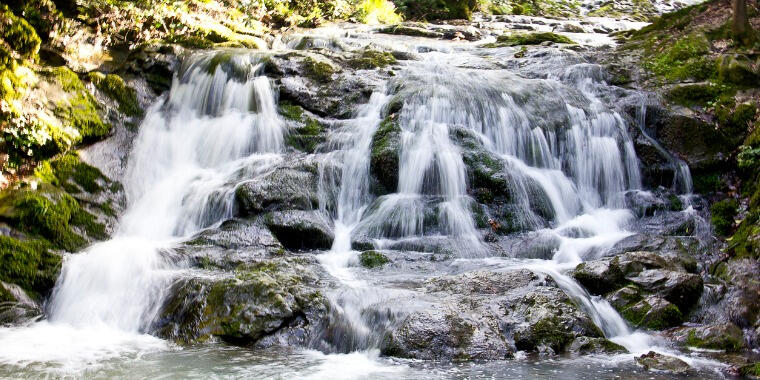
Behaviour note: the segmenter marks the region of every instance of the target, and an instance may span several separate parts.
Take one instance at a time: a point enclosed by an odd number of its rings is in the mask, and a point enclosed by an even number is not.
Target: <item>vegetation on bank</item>
[[[718,167],[695,173],[694,183],[697,191],[715,194],[716,201],[730,192],[726,184],[729,170],[737,173],[741,180],[740,196],[748,201],[745,213],[735,199],[723,200],[712,205],[712,222],[717,233],[727,237],[729,254],[736,257],[759,257],[760,251],[757,241],[760,237],[760,190],[758,186],[760,173],[760,139],[758,133],[758,97],[755,90],[760,84],[760,69],[758,65],[760,42],[757,31],[750,29],[739,36],[734,32],[731,0],[713,0],[658,17],[651,25],[638,31],[627,33],[623,48],[641,52],[643,66],[651,75],[650,86],[666,88],[666,97],[671,103],[688,108],[700,119],[712,125],[725,141],[720,149],[732,155],[728,161],[734,168]],[[749,8],[749,24],[760,25],[760,16],[756,8]]]

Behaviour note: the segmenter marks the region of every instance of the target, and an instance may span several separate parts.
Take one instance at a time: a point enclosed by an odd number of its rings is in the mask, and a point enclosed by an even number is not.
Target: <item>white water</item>
[[[86,366],[113,357],[168,348],[166,342],[145,334],[155,318],[168,285],[182,271],[171,259],[171,247],[180,239],[229,218],[232,214],[232,198],[236,182],[266,170],[281,159],[278,153],[282,151],[284,128],[275,107],[275,99],[268,78],[256,75],[258,58],[253,55],[238,55],[234,63],[248,72],[248,78],[233,80],[218,66],[212,75],[205,72],[209,56],[192,57],[190,66],[175,79],[169,97],[150,109],[134,145],[124,183],[129,205],[112,240],[93,245],[81,253],[67,256],[47,309],[47,320],[26,327],[0,329],[0,362],[14,364],[37,362],[49,362],[66,370],[84,370]]]

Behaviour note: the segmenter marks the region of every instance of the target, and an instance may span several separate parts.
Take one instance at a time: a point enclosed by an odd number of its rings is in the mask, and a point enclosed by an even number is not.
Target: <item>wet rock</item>
[[[239,345],[304,345],[316,334],[315,329],[327,312],[327,299],[319,292],[321,271],[315,259],[295,258],[288,260],[264,260],[239,266],[233,274],[184,278],[174,284],[155,324],[154,331],[159,336],[183,343],[201,342],[214,337]]]
[[[37,302],[27,295],[26,291],[17,285],[7,283],[0,281],[0,325],[17,325],[23,323],[41,315],[42,311],[41,304]]]
[[[669,331],[668,336],[675,342],[681,345],[705,349],[722,350],[728,352],[734,352],[745,348],[744,338],[744,334],[740,328],[735,325],[727,323],[702,326],[692,326],[679,328],[674,331]]]
[[[610,354],[627,353],[628,351],[622,346],[604,338],[592,338],[583,336],[575,339],[570,345],[568,349],[569,352],[577,355],[600,354]]]
[[[127,71],[145,79],[150,87],[156,94],[160,94],[170,89],[174,73],[180,62],[179,57],[184,54],[184,49],[177,45],[155,44],[145,44],[138,49],[131,51],[125,62]]]
[[[318,179],[316,165],[310,161],[296,159],[289,164],[275,168],[272,172],[255,178],[251,181],[243,184],[238,187],[235,194],[235,199],[239,216],[253,216],[268,211],[295,209],[304,210],[309,210],[317,208],[319,203],[317,192]]]
[[[444,36],[443,33],[433,31],[420,27],[409,25],[396,25],[381,29],[380,28],[380,33],[411,36],[431,38],[441,38]]]
[[[687,363],[680,359],[650,351],[650,352],[639,357],[635,358],[636,363],[648,370],[676,374],[686,374],[691,368]]]
[[[225,249],[235,249],[257,247],[265,247],[274,249],[283,248],[275,237],[262,225],[256,222],[245,220],[233,219],[224,222],[219,228],[204,230],[186,244],[195,246],[202,245],[211,245]]]
[[[269,57],[266,69],[268,75],[278,79],[280,99],[290,101],[319,116],[327,116],[344,119],[353,115],[357,104],[366,102],[374,90],[379,89],[383,78],[387,78],[387,73],[381,70],[362,70],[359,75],[347,65],[351,61],[346,59],[347,67],[341,67],[338,62],[343,62],[343,56],[328,56],[323,54],[305,53],[295,53],[277,54]]]
[[[641,299],[637,302],[632,302],[624,306],[621,311],[623,317],[635,326],[656,330],[660,330],[679,325],[683,322],[683,315],[677,307],[663,298],[656,295],[650,295]]]
[[[371,269],[373,268],[380,267],[388,263],[389,259],[385,255],[381,253],[376,251],[371,250],[369,251],[365,251],[360,254],[360,263],[363,267]]]
[[[314,249],[329,249],[332,245],[334,236],[330,222],[324,215],[317,211],[288,210],[269,213],[264,218],[264,223],[266,226],[283,246],[291,250]]]
[[[657,269],[649,269],[642,271],[635,276],[630,276],[626,278],[633,283],[639,286],[646,291],[659,294],[682,310],[688,310],[697,303],[702,293],[703,285],[703,281],[700,275]]]
[[[426,296],[419,300],[428,304],[424,308],[410,313],[388,334],[383,351],[386,355],[422,359],[497,359],[509,357],[517,350],[553,354],[565,352],[578,337],[601,338],[602,334],[598,328],[557,286],[552,280],[526,270],[516,270],[502,273],[484,272],[470,272],[460,275],[440,277],[429,280],[424,288]]]
[[[620,287],[623,283],[625,279],[617,258],[611,259],[585,262],[578,265],[575,269],[572,275],[576,280],[593,294],[605,294]]]
[[[398,185],[399,165],[401,142],[401,130],[398,124],[392,117],[387,117],[380,125],[372,138],[370,160],[370,172],[380,186],[375,186],[373,192],[377,195],[382,195],[395,192]]]

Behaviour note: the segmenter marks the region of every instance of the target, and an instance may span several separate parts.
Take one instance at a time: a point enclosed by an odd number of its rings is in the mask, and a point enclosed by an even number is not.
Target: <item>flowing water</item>
[[[172,248],[204,229],[213,228],[233,216],[235,187],[269,171],[285,160],[286,124],[277,113],[277,95],[259,53],[235,51],[226,70],[214,62],[214,52],[187,58],[175,77],[170,93],[149,110],[134,145],[124,183],[129,205],[113,238],[67,258],[43,319],[23,327],[0,328],[0,377],[70,374],[89,377],[276,378],[494,378],[613,377],[620,376],[658,378],[631,365],[633,354],[654,350],[680,355],[653,336],[632,330],[606,300],[591,296],[566,273],[584,260],[594,259],[632,232],[635,216],[626,206],[625,193],[643,188],[628,121],[610,105],[611,92],[599,68],[565,52],[534,58],[535,66],[515,67],[499,62],[514,54],[514,48],[482,49],[469,42],[434,42],[412,38],[373,35],[373,43],[418,54],[419,60],[405,61],[392,79],[380,86],[349,120],[335,121],[319,153],[320,211],[333,219],[335,238],[331,249],[317,257],[338,285],[327,294],[346,333],[331,354],[303,349],[255,351],[211,343],[192,347],[178,347],[149,334],[170,283],[185,271]],[[460,364],[400,360],[378,356],[383,334],[394,322],[392,316],[378,319],[371,309],[393,309],[393,299],[414,296],[414,290],[394,285],[409,280],[484,268],[495,271],[523,268],[552,277],[602,329],[606,337],[626,347],[632,354],[555,360],[520,358],[505,362]],[[495,175],[506,179],[515,228],[554,243],[550,258],[532,259],[494,255],[498,244],[486,241],[476,220],[477,202],[468,191],[467,151],[473,142],[500,164]],[[453,253],[456,259],[430,268],[430,273],[404,272],[376,276],[357,268],[358,252],[351,248],[355,239],[370,241],[378,248],[400,249],[428,244]],[[374,196],[370,175],[371,140],[397,100],[404,104],[394,118],[400,129],[398,183],[386,195]],[[361,31],[349,36],[329,29],[320,35],[321,47],[338,49],[360,47],[369,40]],[[681,356],[693,365],[704,370],[697,375],[710,377],[717,364],[697,356]],[[673,186],[690,193],[690,179],[683,173]],[[284,46],[302,45],[297,37]]]

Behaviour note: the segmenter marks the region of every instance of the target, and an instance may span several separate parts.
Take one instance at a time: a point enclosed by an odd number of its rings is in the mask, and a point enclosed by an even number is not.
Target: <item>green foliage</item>
[[[750,172],[760,167],[760,147],[740,146],[740,152],[737,157],[737,163],[739,168],[746,171]]]
[[[395,0],[393,1],[406,20],[435,20],[464,19],[469,20],[472,16],[472,12],[476,9],[478,4],[476,0]]]
[[[738,203],[733,199],[726,199],[715,203],[711,207],[711,221],[717,233],[724,236],[728,235],[732,231],[734,224],[734,218],[738,211]]]
[[[33,297],[37,297],[52,288],[56,280],[61,264],[61,257],[49,251],[49,244],[42,240],[21,240],[6,236],[0,236],[0,281],[18,285],[30,293]]]
[[[574,44],[576,43],[567,37],[551,32],[537,32],[535,33],[516,33],[504,35],[497,37],[497,42],[484,45],[486,47],[507,47],[525,45],[538,45],[544,42],[548,42],[569,44]]]
[[[365,251],[360,254],[360,262],[363,267],[372,269],[373,268],[380,267],[390,262],[390,260],[384,255],[376,251]]]
[[[114,74],[103,75],[102,73],[94,72],[90,72],[88,77],[98,89],[114,100],[119,104],[119,111],[128,116],[141,116],[143,112],[137,99],[137,94],[135,90],[125,84],[122,78]]]
[[[757,363],[749,364],[741,367],[739,370],[740,375],[742,376],[753,377],[760,377],[760,362]]]
[[[363,23],[372,24],[392,24],[402,22],[401,16],[396,13],[395,5],[389,0],[363,0],[358,4],[355,17]]]

